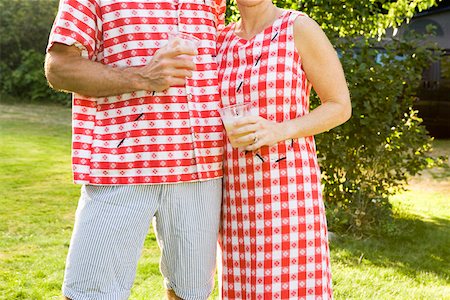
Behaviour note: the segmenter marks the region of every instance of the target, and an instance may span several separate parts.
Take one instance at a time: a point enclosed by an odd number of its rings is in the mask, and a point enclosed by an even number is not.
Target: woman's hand
[[[283,140],[287,139],[285,130],[284,129],[284,124],[271,121],[259,116],[249,116],[238,119],[234,123],[234,129],[230,132],[227,133],[230,140],[235,144],[242,146],[248,151],[253,151],[265,146],[271,146]]]

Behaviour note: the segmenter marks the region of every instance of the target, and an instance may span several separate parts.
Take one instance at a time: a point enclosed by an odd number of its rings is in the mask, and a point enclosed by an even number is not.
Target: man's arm
[[[186,78],[191,76],[194,69],[195,65],[191,60],[180,58],[179,55],[195,55],[198,53],[181,46],[172,47],[172,48],[165,47],[158,50],[148,65],[137,67],[115,68],[81,57],[81,50],[74,46],[69,46],[59,43],[55,43],[49,50],[45,62],[45,73],[48,81],[54,89],[68,91],[91,97],[107,97],[140,90],[155,91],[162,91],[172,86],[184,85]]]

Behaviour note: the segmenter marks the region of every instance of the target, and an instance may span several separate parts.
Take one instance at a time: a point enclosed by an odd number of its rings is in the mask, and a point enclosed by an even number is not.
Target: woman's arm
[[[298,118],[280,123],[276,123],[257,116],[249,117],[236,121],[235,126],[240,127],[228,134],[233,135],[248,132],[254,132],[235,140],[238,143],[248,143],[246,150],[253,151],[265,145],[272,145],[284,140],[314,135],[331,129],[347,121],[351,115],[351,105],[349,92],[342,67],[336,52],[323,31],[317,23],[308,17],[298,17],[294,24],[295,44],[301,58],[303,68],[309,81],[321,100],[321,105],[308,114]]]
[[[289,138],[303,137],[317,134],[331,129],[347,121],[351,116],[351,105],[349,92],[342,67],[335,50],[319,25],[313,20],[308,17],[300,17],[296,20],[294,29],[296,46],[302,60],[302,64],[308,80],[312,85],[320,99],[321,105],[315,109],[309,114],[297,119],[287,122],[286,130],[289,130]]]

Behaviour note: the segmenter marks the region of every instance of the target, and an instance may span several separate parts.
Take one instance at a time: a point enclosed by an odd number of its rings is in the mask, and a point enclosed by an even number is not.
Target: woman
[[[226,148],[225,165],[225,189],[223,209],[223,229],[222,248],[223,252],[222,293],[224,299],[332,299],[330,264],[325,213],[320,188],[320,174],[313,135],[326,131],[345,122],[351,115],[350,98],[343,71],[335,51],[320,27],[312,20],[300,12],[279,9],[269,0],[236,0],[241,16],[240,21],[225,28],[219,37],[218,50],[220,91],[223,106],[252,101],[253,110],[259,112],[257,116],[244,117],[234,122],[235,129],[226,134],[237,144],[245,144],[242,148],[233,148],[228,140]],[[321,100],[321,105],[309,114],[309,96],[312,85]]]

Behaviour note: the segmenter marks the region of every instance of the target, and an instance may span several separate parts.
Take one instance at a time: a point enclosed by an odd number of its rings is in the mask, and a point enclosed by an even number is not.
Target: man
[[[151,219],[155,217],[157,236],[162,254],[160,267],[164,278],[168,299],[207,299],[213,288],[217,237],[220,219],[222,163],[222,129],[217,110],[219,102],[215,56],[215,43],[217,28],[223,24],[225,0],[164,1],[132,0],[61,0],[58,14],[51,32],[46,60],[46,75],[49,82],[55,89],[73,92],[73,128],[72,161],[75,182],[83,185],[67,260],[63,289],[65,299],[128,299],[134,279],[137,263]],[[167,42],[168,32],[184,32],[200,38],[202,43],[197,51],[182,46],[168,47]]]

